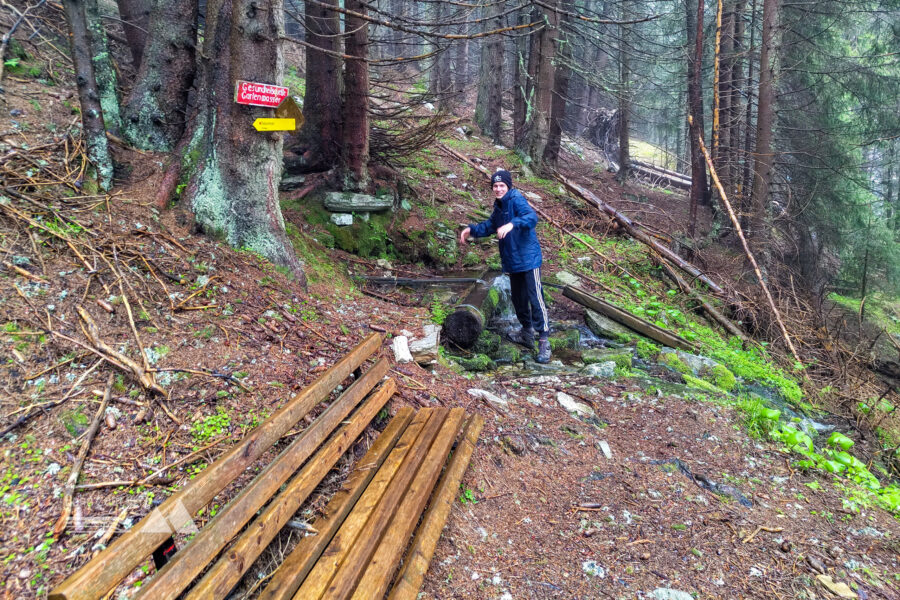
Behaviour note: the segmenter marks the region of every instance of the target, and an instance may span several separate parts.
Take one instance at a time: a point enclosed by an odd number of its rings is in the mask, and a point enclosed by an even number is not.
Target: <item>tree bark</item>
[[[199,109],[190,143],[184,155],[188,170],[188,182],[184,197],[193,211],[197,226],[207,234],[225,239],[231,246],[255,251],[275,263],[292,269],[305,284],[305,277],[286,236],[278,195],[282,166],[282,141],[280,133],[262,133],[254,130],[253,123],[256,118],[273,116],[273,109],[236,104],[233,100],[235,80],[281,83],[284,67],[281,40],[285,26],[281,0],[208,0],[199,94]]]
[[[556,53],[559,58],[556,62],[553,77],[553,87],[552,91],[548,140],[543,153],[543,163],[550,167],[555,167],[560,153],[561,139],[566,113],[572,62],[571,41],[565,31],[567,24],[566,12],[571,11],[575,2],[571,0],[562,0],[560,5],[564,12],[560,20],[560,27],[557,38],[557,49]]]
[[[495,144],[500,144],[501,124],[502,82],[503,71],[502,66],[502,37],[493,35],[484,39],[482,43],[478,93],[475,110],[475,120],[484,135],[489,136]],[[487,5],[487,20],[484,25],[484,31],[502,28],[501,5],[498,1]]]
[[[148,33],[152,1],[148,0],[117,0],[119,16],[122,21],[125,35],[132,58],[132,65],[136,72],[140,67]]]
[[[524,142],[527,105],[530,88],[527,67],[530,63],[529,48],[526,36],[515,37],[515,51],[514,55],[515,67],[515,72],[513,90],[514,99],[513,114],[513,147],[520,147]],[[516,13],[515,24],[527,23],[528,15],[524,8]]]
[[[763,0],[763,16],[758,95],[756,148],[754,156],[754,174],[751,201],[750,230],[747,235],[754,243],[757,249],[765,248],[766,228],[769,190],[772,179],[774,164],[774,153],[773,142],[775,119],[775,51],[778,4],[778,0]],[[767,252],[762,252],[764,262]]]
[[[331,53],[341,51],[339,12],[314,3],[307,3],[305,13],[305,22],[308,45],[306,52],[306,90],[304,100],[304,124],[299,134],[298,153],[301,157],[301,171],[313,171],[328,170],[337,164],[340,158],[343,138],[342,91],[342,60]],[[325,4],[338,7],[338,0],[323,0]],[[314,50],[313,46],[324,51]]]
[[[341,161],[341,182],[343,190],[354,191],[361,191],[367,188],[369,181],[368,169],[369,151],[369,121],[368,117],[369,95],[369,84],[368,63],[363,60],[348,59],[345,66],[345,86],[343,108],[344,119],[343,142]],[[368,57],[368,35],[367,22],[362,18],[347,14],[345,18],[345,31],[350,32],[345,41],[346,55],[364,59]],[[346,8],[362,15],[366,15],[366,4],[361,0],[347,0],[345,4]]]
[[[559,14],[556,9],[559,0],[554,0],[546,5],[551,8],[544,8],[537,16],[544,21],[544,25],[531,35],[530,73],[533,81],[531,88],[533,93],[526,109],[526,131],[521,150],[535,173],[540,174],[544,173],[545,167],[543,159],[544,151],[549,139],[554,71],[553,67],[556,51],[556,37],[558,33]]]
[[[702,77],[701,72],[702,63],[703,31],[704,0],[697,0],[696,14],[692,9],[690,2],[686,2],[687,32],[689,45],[693,40],[694,46],[693,52],[689,54],[688,97],[689,113],[693,118],[689,125],[691,142],[691,173],[692,185],[690,195],[690,209],[688,231],[691,237],[696,236],[697,212],[699,204],[705,200],[708,187],[705,164],[700,149],[700,138],[703,127]]]
[[[616,178],[621,183],[625,183],[629,174],[631,160],[630,155],[629,117],[631,108],[630,74],[630,51],[629,42],[631,25],[620,25],[619,60],[619,89],[618,93],[619,115],[618,121],[619,153],[618,157],[619,167]],[[626,10],[626,5],[623,0],[619,9],[620,20],[625,21],[629,16]]]
[[[64,9],[70,32],[70,44],[82,114],[83,129],[88,156],[97,172],[97,182],[102,190],[108,191],[112,185],[113,165],[109,151],[103,119],[103,114],[91,57],[92,53],[91,37],[86,23],[85,6],[83,0],[63,0]]]
[[[196,50],[198,5],[196,0],[156,0],[150,19],[150,34],[135,84],[124,108],[123,135],[131,144],[140,149],[158,151],[171,151],[182,137],[186,128],[188,95],[194,81],[196,68]],[[206,35],[210,35],[207,24]]]
[[[118,79],[113,64],[113,60],[97,0],[85,0],[85,15],[91,36],[92,58],[105,127],[111,132],[118,135],[121,128],[120,107],[118,91]]]
[[[743,155],[743,172],[741,178],[741,186],[742,192],[741,196],[740,223],[743,229],[749,229],[750,197],[753,185],[752,178],[753,174],[752,169],[753,164],[752,157],[754,129],[752,125],[753,121],[753,91],[754,69],[753,53],[755,46],[755,35],[757,12],[757,0],[752,0],[751,8],[750,37],[747,52],[748,73],[745,84],[746,106],[744,150]]]

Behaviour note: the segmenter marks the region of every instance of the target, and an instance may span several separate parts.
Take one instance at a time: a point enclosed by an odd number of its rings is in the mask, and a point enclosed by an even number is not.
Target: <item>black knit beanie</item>
[[[502,182],[506,184],[508,188],[512,188],[512,176],[510,172],[506,170],[500,170],[496,171],[492,176],[491,181],[492,185],[498,182]]]

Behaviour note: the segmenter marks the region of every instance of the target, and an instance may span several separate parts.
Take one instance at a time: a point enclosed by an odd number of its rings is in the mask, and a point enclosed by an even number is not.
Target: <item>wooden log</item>
[[[151,579],[143,585],[134,598],[138,600],[144,599],[161,600],[177,598],[242,527],[246,524],[280,487],[316,450],[334,429],[386,374],[390,366],[390,361],[384,357],[355,382],[247,486],[211,521]]]
[[[334,536],[343,522],[367,487],[390,454],[401,435],[406,431],[413,418],[413,409],[409,407],[402,407],[354,469],[342,487],[335,494],[324,510],[325,516],[315,522],[314,527],[318,532],[316,536],[305,537],[283,561],[261,593],[258,600],[290,600]],[[417,432],[427,419],[420,411],[422,420],[412,430]]]
[[[696,347],[686,340],[651,323],[637,317],[609,303],[588,294],[582,290],[571,286],[566,286],[563,290],[563,294],[570,299],[615,321],[645,336],[666,346],[696,353]]]
[[[161,505],[147,517],[116,540],[102,553],[90,561],[51,592],[50,600],[82,599],[87,600],[103,597],[146,558],[157,547],[170,536],[171,531],[159,528],[160,518],[176,530],[185,524],[176,516],[193,515],[249,466],[286,433],[335,387],[355,370],[381,345],[382,337],[373,332],[319,378],[294,397],[242,440]]]
[[[447,316],[443,324],[443,331],[448,340],[462,348],[470,348],[474,346],[497,306],[497,294],[491,294],[491,283],[484,281],[477,282],[451,314]]]
[[[397,387],[394,379],[387,379],[350,418],[348,423],[332,436],[266,507],[265,509],[232,544],[228,550],[190,591],[186,596],[187,600],[204,600],[210,598],[225,598],[234,586],[276,535],[287,523],[320,482],[396,391]]]
[[[416,600],[458,490],[463,476],[467,468],[484,423],[483,417],[476,413],[469,418],[459,442],[437,488],[412,544],[403,561],[404,568],[387,600]]]
[[[394,508],[410,482],[443,424],[449,411],[443,408],[432,410],[427,420],[415,434],[414,442],[398,443],[393,452],[343,524],[294,597],[298,600],[317,600],[327,593],[338,572],[343,571],[343,576],[353,576],[353,584],[363,566],[362,562],[368,559],[388,521],[385,508]],[[348,562],[356,567],[356,576],[350,570],[341,570]],[[401,457],[399,464],[394,456],[395,452]]]
[[[386,497],[382,500],[382,506],[373,518],[380,513],[389,524],[382,525],[383,535],[366,536],[358,547],[373,546],[369,559],[365,550],[357,551],[362,563],[355,562],[352,551],[342,569],[336,575],[328,591],[322,598],[330,600],[345,600],[349,598],[356,600],[374,600],[383,598],[397,567],[398,563],[423,512],[462,425],[465,415],[465,409],[459,407],[452,409],[414,478],[405,491],[399,504],[389,504],[390,498]],[[357,572],[363,573],[355,583]],[[373,545],[369,540],[376,540]]]
[[[565,178],[557,173],[556,177],[568,189],[609,216],[631,236],[654,249],[661,255],[687,273],[705,283],[714,292],[718,294],[724,294],[724,290],[695,267],[639,229],[633,221],[599,198],[589,190]]]

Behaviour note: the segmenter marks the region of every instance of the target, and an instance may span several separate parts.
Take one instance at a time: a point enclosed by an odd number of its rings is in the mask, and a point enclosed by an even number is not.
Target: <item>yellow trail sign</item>
[[[254,128],[258,131],[292,131],[296,129],[296,120],[292,118],[257,118],[253,124]]]

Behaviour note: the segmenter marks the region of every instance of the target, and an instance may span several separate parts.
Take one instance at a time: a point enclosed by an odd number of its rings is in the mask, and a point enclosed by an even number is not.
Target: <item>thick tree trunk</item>
[[[686,2],[686,27],[689,46],[693,41],[693,52],[689,52],[688,89],[689,114],[693,117],[690,127],[691,149],[691,173],[692,185],[690,195],[690,209],[688,229],[690,237],[696,236],[697,209],[700,203],[704,201],[708,187],[705,162],[700,149],[700,138],[703,128],[702,77],[701,73],[702,61],[704,0],[697,0],[696,14],[693,10],[690,2]]]
[[[778,5],[777,0],[763,0],[763,16],[758,95],[756,147],[754,158],[754,173],[751,202],[750,229],[747,236],[754,242],[756,249],[765,249],[766,227],[769,191],[772,179],[774,163],[774,153],[773,142],[775,119],[775,51]]]
[[[118,135],[121,128],[121,124],[117,76],[115,71],[106,33],[97,0],[85,0],[85,15],[91,36],[92,58],[105,127],[111,132]]]
[[[234,247],[250,249],[281,265],[291,268],[304,281],[303,274],[285,233],[278,193],[282,167],[282,141],[280,133],[263,133],[255,131],[253,123],[256,118],[273,116],[273,109],[236,104],[233,100],[235,80],[244,80],[280,84],[284,68],[281,40],[285,26],[281,0],[208,0],[205,32],[198,98],[199,110],[189,147],[185,152],[189,179],[183,199],[189,203],[199,228],[208,234],[222,238]]]
[[[342,59],[328,52],[341,52],[339,12],[315,3],[307,3],[305,13],[307,40],[311,45],[306,51],[306,90],[304,100],[304,113],[305,121],[299,136],[298,153],[301,157],[303,171],[327,170],[337,164],[340,158],[343,139],[342,86]],[[338,0],[324,0],[325,4],[338,7]],[[324,52],[315,51],[311,46],[323,48]]]
[[[515,39],[515,72],[513,90],[514,99],[513,112],[513,145],[518,148],[523,144],[525,132],[527,107],[530,88],[527,67],[530,63],[529,48],[526,36],[520,36]],[[527,22],[528,16],[524,8],[516,13],[516,24],[522,24]]]
[[[731,56],[729,60],[729,80],[727,86],[728,109],[725,118],[724,127],[727,133],[727,147],[725,147],[730,187],[726,187],[726,192],[730,193],[737,201],[740,206],[743,191],[739,183],[740,166],[741,124],[741,88],[743,84],[743,62],[744,24],[743,20],[746,4],[746,0],[735,0],[731,13],[733,37],[730,45],[731,51]]]
[[[123,129],[124,137],[137,148],[158,151],[171,151],[182,137],[186,127],[188,94],[194,81],[197,31],[197,2],[193,0],[157,0],[150,18],[150,34],[135,84],[124,108]]]
[[[631,105],[630,74],[630,55],[631,49],[629,44],[631,25],[620,25],[619,61],[619,87],[618,96],[619,110],[618,129],[619,147],[617,180],[622,183],[627,180],[631,164],[629,126]],[[625,11],[625,2],[620,5],[619,15],[622,22],[631,16]]]
[[[458,103],[464,103],[465,99],[465,89],[468,84],[468,63],[469,39],[456,40],[453,79],[454,101]],[[459,25],[457,34],[465,34],[465,25]]]
[[[368,117],[369,95],[369,84],[368,63],[364,60],[348,59],[345,66],[344,115],[343,146],[341,160],[341,185],[344,190],[353,191],[361,191],[367,188],[369,181],[368,171],[369,151],[369,121]],[[346,36],[345,46],[347,55],[366,59],[368,55],[368,36],[367,23],[363,18],[347,15],[345,19],[346,32],[353,32]],[[366,15],[366,4],[361,0],[347,0],[345,4],[346,8],[362,15]]]
[[[494,35],[484,39],[482,45],[478,92],[475,111],[475,121],[485,135],[490,137],[495,144],[500,144],[501,122],[502,84],[502,37]],[[488,13],[484,26],[484,30],[498,29],[502,26],[501,7],[500,3],[492,3],[486,9]]]
[[[556,52],[556,37],[558,33],[559,13],[555,10],[559,0],[554,0],[548,3],[549,7],[539,13],[544,22],[544,26],[532,34],[530,63],[533,67],[530,71],[533,81],[532,86],[533,94],[527,107],[526,126],[526,134],[520,149],[530,163],[535,173],[541,174],[546,170],[543,160],[544,150],[549,140],[554,71],[553,65]]]
[[[558,34],[557,45],[557,54],[559,58],[556,62],[553,78],[553,84],[548,141],[543,153],[543,163],[550,167],[555,167],[558,160],[561,143],[561,139],[566,112],[572,61],[571,42],[566,33],[567,18],[564,14],[560,20],[561,24]],[[565,11],[571,11],[574,3],[570,0],[561,0],[561,8]]]
[[[751,210],[750,196],[752,192],[753,162],[752,158],[754,129],[753,124],[754,66],[753,54],[755,46],[755,35],[757,12],[757,0],[751,0],[750,38],[747,53],[748,74],[745,83],[746,110],[745,123],[745,134],[743,154],[743,172],[741,176],[741,200],[740,223],[742,228],[746,231],[750,228],[749,223],[749,214]]]
[[[132,58],[132,65],[136,72],[140,67],[149,29],[149,24],[152,5],[152,0],[117,0],[119,16],[122,21],[125,35]]]
[[[113,171],[113,164],[110,156],[103,119],[103,114],[91,57],[92,53],[91,40],[85,17],[85,5],[83,0],[63,0],[64,9],[70,32],[70,44],[82,114],[83,129],[88,156],[97,172],[97,180],[101,190],[108,191],[111,186]]]

